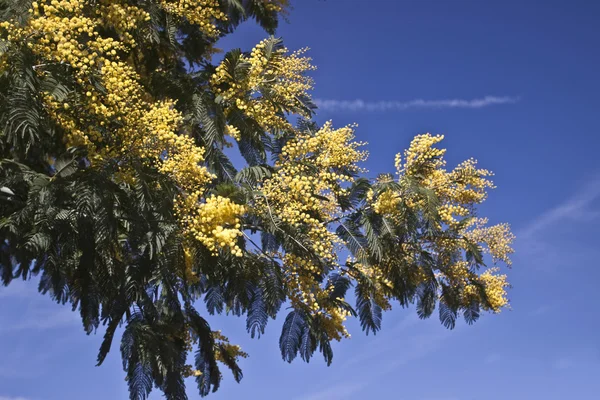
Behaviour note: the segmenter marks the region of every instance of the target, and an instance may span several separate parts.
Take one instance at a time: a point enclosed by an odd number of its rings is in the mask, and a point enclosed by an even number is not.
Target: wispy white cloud
[[[422,321],[418,316],[416,312],[411,312],[406,315],[392,328],[394,333],[399,333],[412,328],[417,325]]]
[[[384,344],[383,343],[395,336],[401,335],[405,336],[402,342],[400,351],[389,364],[389,368],[382,368],[386,371],[401,365],[405,365],[411,361],[420,359],[426,357],[440,347],[445,339],[450,336],[450,331],[442,330],[444,331],[437,330],[437,325],[430,324],[436,327],[430,331],[423,331],[422,327],[418,329],[416,325],[425,323],[419,319],[414,311],[403,318],[388,331],[384,331],[387,337],[374,339],[376,343],[382,344],[375,349],[370,347],[356,354],[342,365],[342,369],[349,369],[356,365],[361,364],[383,357],[396,349]]]
[[[413,312],[400,319],[387,330],[383,329],[380,335],[376,336],[371,344],[358,350],[345,362],[339,365],[339,371],[343,377],[332,386],[328,386],[302,395],[295,400],[336,400],[360,398],[361,391],[387,374],[413,362],[430,356],[442,347],[445,341],[452,337],[453,332],[440,328],[438,322],[433,320],[425,321],[420,321],[413,309]],[[364,373],[357,365],[371,365],[376,366]],[[397,339],[401,336],[402,340]]]
[[[19,397],[1,396],[0,394],[0,400],[30,400],[24,397]]]
[[[516,231],[515,256],[518,265],[526,264],[531,268],[555,273],[561,269],[587,265],[597,259],[600,254],[594,240],[599,231],[597,225],[589,223],[600,218],[600,175],[597,174],[563,201],[532,219]],[[541,306],[538,310],[533,310],[531,315],[542,315],[549,309]]]
[[[484,363],[487,364],[492,364],[498,362],[502,360],[502,355],[498,353],[491,353],[485,358]]]
[[[5,298],[25,298],[35,296],[39,296],[36,285],[29,281],[25,282],[21,280],[14,280],[8,287],[0,286],[0,299]]]
[[[350,383],[346,382],[327,387],[319,391],[314,392],[309,394],[298,397],[296,400],[342,400],[346,399],[350,396],[354,395],[361,391],[368,384],[367,380],[362,382],[354,383]]]
[[[600,198],[600,176],[593,179],[578,192],[564,202],[544,213],[532,221],[518,232],[518,237],[524,239],[530,239],[538,233],[542,232],[549,227],[566,220],[577,221],[584,221],[594,219],[600,215],[599,211],[592,207],[593,203]]]
[[[470,99],[440,99],[434,100],[416,99],[408,101],[366,101],[361,99],[351,100],[316,99],[315,103],[321,111],[368,111],[373,112],[396,111],[403,111],[411,109],[449,109],[454,108],[473,109],[477,109],[493,105],[510,104],[517,103],[521,97],[505,96],[486,96],[482,98]]]
[[[450,331],[440,331],[433,333],[426,333],[404,339],[405,348],[386,365],[384,372],[388,372],[395,369],[400,366],[409,364],[414,361],[426,358],[442,347],[443,343],[450,337],[451,333]]]
[[[379,349],[374,351],[371,347],[368,352],[362,352],[341,366],[341,371],[350,371],[358,364],[371,364],[374,360],[383,358],[384,354],[395,353],[394,359],[385,362],[378,361],[380,365],[371,375],[356,377],[352,379],[345,379],[340,383],[316,391],[299,397],[295,400],[341,400],[351,398],[373,382],[382,376],[394,370],[403,365],[407,365],[412,361],[418,360],[427,357],[441,347],[445,339],[450,335],[444,331],[440,333],[427,333],[410,336],[402,340],[403,346],[402,351],[396,352],[394,348],[388,344],[384,343],[380,343]],[[407,329],[401,321],[400,326],[400,330]],[[394,329],[396,334],[398,329]]]
[[[16,339],[10,339],[11,345],[0,357],[0,383],[3,379],[6,381],[17,379],[21,380],[28,379],[39,379],[52,374],[52,368],[40,368],[40,366],[50,365],[54,365],[57,358],[64,357],[65,354],[76,346],[82,346],[89,338],[82,334],[79,330],[70,329],[63,332],[59,335],[52,335],[51,346],[48,346],[48,337],[46,332],[24,332],[19,335],[15,335]]]
[[[30,331],[34,330],[41,331],[51,329],[60,328],[68,326],[76,326],[80,320],[78,314],[74,312],[67,306],[63,306],[55,305],[54,309],[47,308],[36,310],[36,312],[32,312],[24,319],[13,324],[4,323],[2,327],[0,327],[0,333],[16,332],[25,330]]]
[[[567,369],[572,367],[575,365],[572,359],[570,358],[560,358],[556,360],[555,360],[552,365],[554,369],[561,370]]]
[[[438,397],[430,398],[432,397],[428,397],[423,399],[424,400],[460,400],[456,397]]]
[[[533,316],[541,316],[547,314],[551,309],[551,307],[549,305],[545,304],[531,310],[530,315]]]
[[[75,326],[81,321],[77,313],[72,311],[71,307],[56,304],[47,296],[40,294],[37,290],[37,283],[32,281],[22,281],[18,280],[13,282],[7,287],[0,287],[0,299],[4,302],[10,302],[15,313],[0,313],[0,335],[7,333],[11,333],[21,331],[40,331],[68,326]],[[14,319],[15,314],[20,315],[20,318]]]

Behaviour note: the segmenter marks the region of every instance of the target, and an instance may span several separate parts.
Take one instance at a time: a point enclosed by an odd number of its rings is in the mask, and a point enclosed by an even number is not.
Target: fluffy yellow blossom
[[[352,125],[337,129],[333,129],[332,121],[327,121],[315,134],[299,134],[282,149],[282,159],[293,161],[302,161],[309,158],[317,166],[324,169],[345,167],[354,172],[358,172],[359,168],[355,163],[366,160],[367,152],[359,150],[366,143],[354,141],[354,130],[355,126]]]
[[[373,204],[373,208],[376,213],[383,215],[388,215],[393,216],[398,214],[398,205],[402,199],[399,194],[391,190],[386,190],[378,196],[376,201]]]
[[[339,240],[335,234],[329,231],[323,222],[336,217],[341,212],[338,204],[329,196],[342,190],[341,183],[352,181],[352,178],[336,172],[343,168],[356,172],[360,171],[357,163],[367,158],[367,153],[359,149],[364,144],[354,141],[354,132],[352,127],[334,129],[329,121],[319,131],[312,133],[299,133],[283,147],[280,158],[276,164],[277,172],[262,184],[262,190],[264,197],[259,199],[259,207],[265,215],[273,211],[285,222],[294,226],[304,226],[317,254],[321,257],[331,260],[335,259],[335,245]],[[308,162],[315,166],[309,168]]]
[[[240,346],[231,344],[228,338],[221,333],[221,331],[213,331],[212,335],[215,341],[215,359],[221,362],[225,362],[225,360],[229,360],[233,359],[237,361],[239,357],[243,358],[247,358],[248,354],[242,351]]]
[[[303,55],[308,49],[302,49],[289,54],[287,48],[273,48],[273,39],[265,39],[253,48],[249,57],[244,55],[240,56],[242,62],[246,62],[250,65],[247,74],[241,79],[231,76],[228,65],[225,61],[219,65],[211,79],[211,83],[214,89],[227,103],[228,107],[235,107],[253,119],[266,131],[287,130],[292,130],[292,126],[284,116],[284,112],[293,111],[305,117],[309,116],[301,99],[309,97],[307,92],[313,87],[312,79],[306,76],[305,73],[316,68],[310,64],[311,59]]]
[[[331,307],[325,312],[318,314],[317,316],[327,335],[330,340],[335,340],[339,341],[343,338],[349,338],[350,334],[347,330],[344,324],[348,317],[352,315],[349,311],[338,307]]]
[[[449,203],[446,203],[439,207],[438,211],[442,221],[450,226],[454,226],[459,222],[454,216],[460,216],[464,217],[469,215],[470,211],[466,207]]]
[[[315,276],[322,273],[322,266],[316,264],[312,261],[303,258],[290,253],[283,257],[283,266],[286,272],[285,278],[290,297],[292,304],[298,308],[303,307],[310,312],[317,311],[320,307],[317,301],[317,297],[322,290],[319,284],[315,278]]]
[[[282,13],[289,5],[289,0],[263,0],[263,1],[264,6],[267,11]]]
[[[488,252],[493,257],[494,261],[501,261],[510,266],[512,263],[509,256],[515,252],[511,246],[515,238],[511,232],[508,224],[500,224],[492,226],[485,226],[488,222],[487,218],[481,218],[474,221],[474,226],[464,232],[464,236],[472,242],[481,244],[484,250]]]
[[[315,278],[323,272],[322,267],[307,259],[288,253],[283,257],[283,266],[285,271],[284,279],[292,305],[298,309],[302,309],[307,313],[318,319],[327,333],[329,339],[338,341],[345,337],[350,336],[344,324],[347,318],[351,315],[347,310],[334,306],[327,300],[330,296],[333,290],[333,286],[323,288]]]
[[[240,257],[244,254],[238,245],[238,239],[242,234],[240,217],[245,211],[245,207],[237,204],[225,197],[211,195],[204,202],[200,204],[200,192],[194,192],[184,197],[180,197],[176,204],[177,213],[184,226],[185,233],[201,242],[216,255],[219,249],[229,250],[233,254]]]
[[[187,19],[191,23],[198,26],[202,32],[208,36],[214,37],[218,36],[219,32],[216,21],[226,21],[227,17],[225,13],[220,10],[219,0],[160,0],[161,6],[168,12],[178,17]]]
[[[398,175],[415,179],[434,193],[440,203],[438,210],[441,220],[445,224],[452,227],[458,226],[465,217],[471,217],[475,205],[483,202],[487,195],[487,190],[494,187],[493,183],[487,178],[493,174],[488,170],[477,168],[476,160],[470,159],[460,163],[453,171],[448,171],[444,168],[446,164],[444,157],[446,150],[432,147],[443,140],[443,135],[433,136],[425,133],[414,138],[408,150],[405,151],[405,161],[402,165],[400,155],[396,156],[395,164]],[[423,207],[426,199],[412,196],[407,199],[407,205],[414,207]]]
[[[135,6],[129,5],[126,1],[112,0],[101,0],[100,5],[97,10],[105,24],[115,30],[119,35],[121,41],[135,46],[135,42],[130,32],[137,28],[145,22],[150,20],[150,15],[145,11]]]
[[[354,270],[360,272],[360,276],[352,271],[347,272],[356,279],[361,279],[361,277],[365,277],[370,280],[373,291],[373,300],[384,310],[390,310],[391,306],[389,292],[393,287],[393,283],[388,278],[385,272],[385,264],[390,264],[389,260],[382,260],[382,264],[376,265],[369,265],[356,262],[354,259],[350,258],[346,261],[351,264]]]
[[[171,100],[154,101],[146,92],[135,69],[127,55],[136,44],[132,32],[137,29],[142,29],[150,14],[124,1],[102,0],[94,11],[90,12],[84,0],[42,0],[32,4],[32,16],[23,27],[6,21],[0,28],[8,32],[7,40],[14,42],[27,41],[32,52],[42,59],[44,63],[57,63],[69,66],[79,86],[78,96],[61,102],[46,92],[44,100],[49,115],[65,130],[66,147],[81,146],[88,148],[91,162],[104,159],[116,159],[119,163],[119,171],[114,177],[120,182],[131,184],[134,180],[128,169],[128,162],[141,160],[171,178],[182,191],[188,211],[195,216],[207,208],[198,201],[207,183],[214,178],[203,165],[204,149],[196,145],[192,138],[179,134],[182,117]],[[214,249],[216,244],[232,242],[220,234],[202,239]],[[102,36],[103,28],[111,28],[119,35],[118,39]],[[239,249],[234,246],[227,246],[237,253]],[[195,3],[180,7],[198,7]],[[190,222],[182,220],[182,225],[187,226]],[[214,1],[205,4],[216,6]],[[101,86],[92,84],[95,79]],[[195,193],[187,197],[186,192]]]
[[[444,272],[444,274],[449,280],[449,281],[454,283],[455,285],[461,283],[468,283],[470,278],[471,278],[475,275],[470,271],[469,263],[465,261],[459,261],[449,266]]]
[[[231,125],[226,125],[225,128],[225,133],[230,136],[237,141],[239,141],[241,138],[241,134],[239,129]]]
[[[367,153],[361,150],[363,143],[354,141],[354,131],[352,126],[334,129],[329,121],[323,127],[315,132],[297,132],[282,149],[279,160],[275,164],[276,172],[261,184],[262,197],[257,198],[255,209],[267,218],[275,215],[287,224],[302,228],[307,237],[307,246],[311,246],[319,260],[307,258],[287,252],[283,257],[284,279],[288,294],[293,305],[311,314],[321,322],[330,338],[338,340],[349,336],[343,324],[348,315],[346,311],[330,305],[327,299],[333,288],[322,288],[316,278],[324,273],[323,264],[335,265],[340,240],[335,233],[329,230],[327,222],[341,216],[341,210],[335,198],[335,193],[343,193],[342,183],[351,182],[353,178],[337,172],[344,169],[350,172],[360,172],[357,164],[367,158]]]
[[[402,157],[401,153],[397,153],[395,157],[394,164],[396,171],[397,174],[400,174],[402,170]]]
[[[415,137],[402,157],[399,153],[394,159],[400,192],[385,191],[376,197],[372,191],[365,196],[375,211],[381,214],[389,214],[396,209],[401,195],[405,199],[407,205],[415,211],[426,210],[429,199],[419,192],[410,191],[411,183],[416,181],[433,193],[439,204],[437,210],[441,224],[435,227],[450,234],[433,236],[426,245],[431,247],[436,255],[437,262],[449,266],[436,273],[437,279],[455,289],[461,295],[459,300],[464,307],[470,306],[473,301],[481,303],[486,310],[497,312],[507,305],[506,292],[508,285],[505,275],[497,275],[498,269],[493,268],[481,274],[471,267],[471,263],[457,258],[457,254],[463,254],[467,251],[473,251],[469,244],[474,244],[481,250],[490,254],[494,262],[501,261],[510,266],[514,236],[506,223],[487,227],[487,219],[475,217],[475,206],[486,199],[488,189],[495,188],[490,178],[492,172],[477,167],[477,161],[473,159],[466,160],[450,171],[446,170],[445,150],[434,147],[444,139],[442,135],[423,134]],[[418,259],[423,243],[412,248],[403,244],[403,256],[409,261]],[[362,272],[373,279],[379,275],[370,267]],[[488,308],[482,300],[481,286],[485,289],[485,294],[489,302]],[[416,277],[415,283],[427,281],[427,276]],[[389,261],[382,260],[380,267],[385,268]]]
[[[440,135],[433,136],[429,134],[423,134],[415,137],[412,141],[409,148],[405,152],[405,161],[403,171],[408,174],[413,173],[424,167],[428,170],[432,170],[443,166],[444,164],[442,158],[446,151],[445,149],[439,149],[431,147],[443,140],[444,136]]]
[[[508,306],[508,302],[506,289],[509,285],[507,281],[507,276],[503,274],[501,275],[496,273],[500,270],[497,268],[491,268],[480,275],[480,280],[484,285],[486,296],[488,300],[491,311],[496,312],[500,312],[502,308]]]

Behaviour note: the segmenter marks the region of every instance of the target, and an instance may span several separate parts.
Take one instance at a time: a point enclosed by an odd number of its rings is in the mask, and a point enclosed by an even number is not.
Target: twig
[[[245,238],[260,251],[263,255],[271,260],[271,261],[276,262],[278,261],[272,256],[267,253],[259,246],[244,232],[242,232]]]
[[[304,245],[291,235],[290,235],[277,225],[276,221],[274,219],[267,197],[263,194],[271,219],[275,227],[282,232],[292,239],[295,242],[306,251],[309,252],[309,251]]]

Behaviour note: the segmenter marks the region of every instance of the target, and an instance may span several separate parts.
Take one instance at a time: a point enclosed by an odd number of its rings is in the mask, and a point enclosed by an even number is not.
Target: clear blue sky
[[[413,135],[427,131],[445,134],[450,165],[473,155],[483,166],[496,172],[497,188],[481,211],[494,222],[510,222],[518,237],[514,267],[509,273],[514,287],[510,293],[513,309],[498,316],[484,316],[474,327],[461,323],[455,331],[448,331],[434,318],[419,322],[413,309],[395,309],[384,316],[384,330],[376,336],[364,337],[356,323],[349,324],[353,338],[334,346],[334,364],[327,368],[318,356],[308,365],[298,360],[290,365],[281,360],[277,344],[283,317],[269,324],[267,335],[252,341],[245,331],[243,318],[211,318],[210,322],[251,354],[242,364],[246,377],[237,385],[226,371],[222,389],[211,398],[322,400],[377,398],[411,400],[530,400],[597,399],[600,391],[600,307],[595,303],[598,292],[600,248],[600,166],[598,162],[600,94],[600,1],[491,1],[296,0],[288,22],[278,31],[290,49],[308,46],[317,65],[315,99],[364,102],[355,110],[336,106],[319,112],[318,121],[332,119],[337,126],[359,122],[358,139],[368,141],[371,157],[366,166],[374,173],[392,170],[394,154],[406,147]],[[89,400],[128,399],[117,346],[102,367],[94,367],[102,332],[86,337],[75,315],[35,293],[34,284],[0,288],[0,400]],[[249,48],[265,35],[248,23],[222,45]],[[468,102],[488,96],[505,97],[504,104],[493,104],[494,97],[477,104]],[[198,398],[190,381],[190,399]],[[406,103],[422,98],[417,108]],[[380,101],[395,102],[385,110]],[[465,100],[461,102],[435,102],[443,100]]]

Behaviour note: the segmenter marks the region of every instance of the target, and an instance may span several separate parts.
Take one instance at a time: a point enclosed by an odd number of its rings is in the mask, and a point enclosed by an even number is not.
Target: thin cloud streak
[[[7,333],[13,333],[21,331],[42,331],[69,326],[73,326],[81,322],[77,312],[73,312],[72,307],[65,305],[59,305],[49,299],[48,296],[44,296],[37,291],[37,285],[32,281],[22,281],[18,280],[13,282],[7,287],[0,287],[0,301],[11,302],[15,312],[22,317],[14,321],[11,313],[8,314],[4,313],[0,314],[0,336]]]
[[[526,223],[516,232],[515,257],[519,264],[526,264],[535,269],[556,273],[562,269],[588,265],[598,259],[598,249],[593,240],[598,228],[594,222],[600,217],[600,175],[596,173],[589,178],[585,184],[560,203],[540,214]],[[537,309],[531,311],[530,316],[542,315],[547,312],[547,308],[542,305]],[[576,236],[583,229],[590,231],[591,235]]]
[[[0,299],[7,298],[17,299],[30,298],[36,298],[41,295],[37,290],[37,285],[32,285],[30,281],[15,280],[8,286],[4,287],[0,285]]]
[[[598,211],[589,207],[598,199],[600,199],[600,177],[597,177],[586,185],[587,186],[563,203],[544,213],[530,223],[519,232],[517,236],[524,239],[530,239],[536,234],[557,223],[566,220],[591,220],[599,215]]]
[[[72,311],[72,309],[66,306],[53,305],[56,307],[51,308],[47,307],[41,308],[35,312],[29,314],[29,316],[19,322],[12,324],[4,323],[2,327],[0,327],[0,334],[11,333],[22,331],[43,331],[51,329],[63,328],[69,326],[76,326],[79,321],[80,321],[77,313]]]
[[[296,398],[296,400],[342,400],[346,399],[350,396],[356,394],[362,390],[369,384],[366,380],[362,382],[354,383],[346,382],[329,387],[322,390],[307,395],[301,396]]]
[[[425,325],[418,319],[417,314],[413,312],[403,318],[381,336],[377,337],[374,343],[361,349],[352,358],[340,365],[339,370],[343,377],[332,386],[325,386],[315,391],[303,394],[294,400],[338,400],[354,398],[359,398],[359,394],[367,387],[387,374],[414,361],[426,358],[443,346],[444,342],[451,338],[451,333],[446,330],[439,331],[439,327],[435,321],[431,321]],[[372,364],[377,366],[364,373],[356,373],[362,369],[358,365]],[[401,333],[404,339],[398,342],[397,338]],[[390,360],[389,355],[394,355]]]
[[[561,370],[567,369],[573,367],[575,364],[572,359],[568,358],[562,358],[555,360],[552,365],[554,369]]]
[[[349,100],[316,99],[315,103],[320,110],[329,112],[340,111],[361,111],[374,112],[397,111],[405,111],[411,109],[451,109],[455,108],[470,109],[477,109],[493,105],[512,104],[517,103],[521,97],[501,96],[484,96],[486,97],[467,100],[465,99],[444,99],[432,100],[416,99],[408,101],[366,101],[361,99]]]
[[[487,364],[491,364],[496,363],[502,360],[502,355],[501,355],[498,353],[491,353],[484,359],[484,363]]]
[[[24,397],[14,397],[4,396],[0,396],[0,400],[29,400]]]

